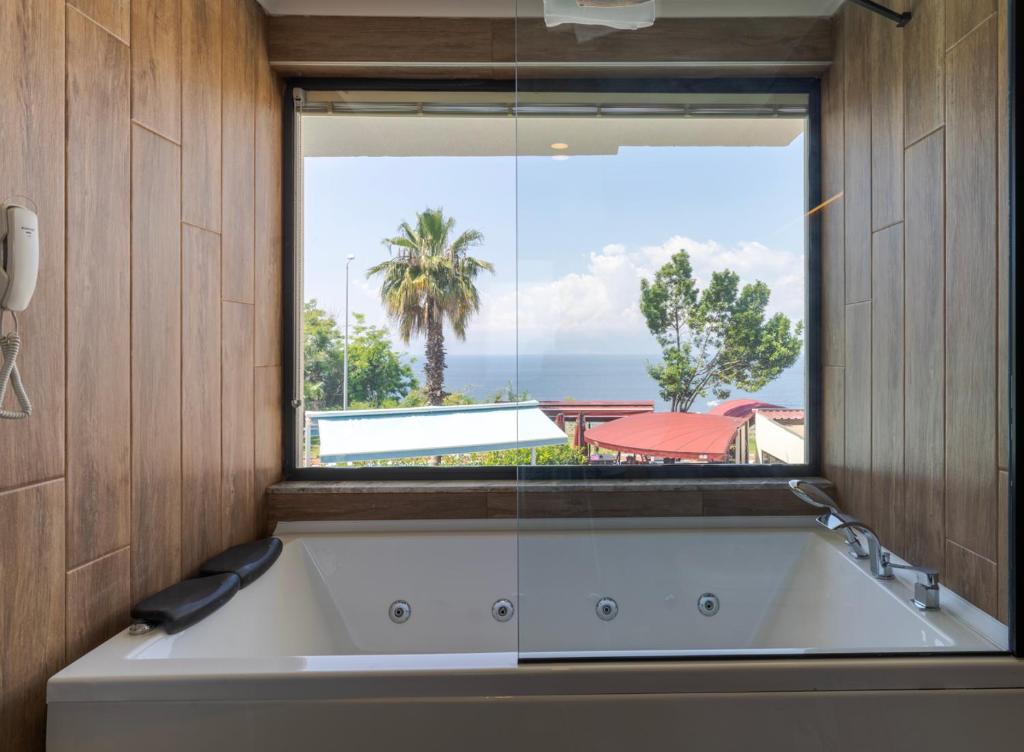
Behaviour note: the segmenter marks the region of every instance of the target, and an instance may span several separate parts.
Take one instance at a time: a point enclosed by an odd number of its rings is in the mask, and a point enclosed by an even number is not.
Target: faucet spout
[[[818,488],[802,480],[794,479],[789,481],[789,487],[796,496],[809,505],[828,510],[817,517],[817,523],[830,530],[840,531],[843,535],[853,557],[859,559],[867,558],[869,554],[865,550],[852,527],[843,527],[842,523],[856,521],[841,512],[829,496]]]
[[[873,576],[879,579],[891,579],[893,575],[888,554],[884,550],[876,533],[866,524],[855,519],[847,519],[833,529],[838,530],[855,530],[863,534],[868,542],[868,557],[870,561],[870,569]]]

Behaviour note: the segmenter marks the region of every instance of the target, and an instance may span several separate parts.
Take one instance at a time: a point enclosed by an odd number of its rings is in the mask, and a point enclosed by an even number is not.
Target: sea
[[[602,354],[558,354],[482,355],[448,354],[445,382],[447,391],[462,391],[477,401],[491,401],[497,393],[511,387],[518,393],[525,392],[531,400],[653,400],[657,411],[666,411],[670,407],[668,402],[660,398],[657,385],[646,371],[647,364],[659,362],[658,356]],[[749,397],[785,407],[803,408],[806,404],[805,389],[806,383],[805,364],[803,358],[755,394],[732,389],[728,399]],[[697,400],[691,410],[702,413],[719,402],[713,397]],[[417,357],[417,364],[422,370],[422,357]]]

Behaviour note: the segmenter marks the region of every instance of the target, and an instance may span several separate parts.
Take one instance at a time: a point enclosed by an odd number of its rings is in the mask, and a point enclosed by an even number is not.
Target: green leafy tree
[[[738,275],[730,270],[714,272],[705,290],[698,290],[687,251],[681,249],[656,274],[653,281],[642,280],[640,306],[648,327],[662,348],[662,363],[648,365],[648,372],[659,385],[661,397],[670,402],[672,411],[689,411],[697,398],[712,394],[719,399],[728,398],[731,386],[750,392],[758,391],[795,363],[802,349],[802,322],[793,323],[781,312],[765,317],[771,291],[761,280],[740,288]]]
[[[445,401],[444,381],[445,361],[444,328],[446,322],[458,338],[464,339],[469,318],[479,310],[480,301],[475,282],[481,271],[495,271],[492,264],[469,255],[470,250],[483,242],[483,234],[473,229],[455,236],[455,219],[445,216],[441,208],[425,210],[417,214],[415,225],[404,222],[398,227],[398,235],[384,241],[393,255],[390,259],[370,268],[367,277],[381,277],[381,299],[389,316],[397,323],[400,337],[407,344],[414,335],[425,335],[425,391],[428,405],[442,405]]]
[[[304,350],[304,399],[307,409],[316,410],[328,409],[336,405],[340,407],[342,397],[343,355],[343,338],[338,328],[336,318],[317,306],[317,300],[306,301],[304,308],[303,346]]]
[[[367,407],[379,407],[395,404],[404,399],[419,386],[410,363],[392,345],[387,329],[366,324],[363,314],[355,313],[349,351],[349,392],[350,406]],[[336,409],[343,407],[344,373],[344,336],[340,330],[336,317],[319,308],[316,300],[309,300],[304,307],[304,396],[307,408],[313,410]]]
[[[487,401],[494,403],[511,403],[528,401],[531,399],[527,389],[517,393],[512,382],[508,381],[506,385],[497,390]]]
[[[585,464],[587,457],[581,449],[572,446],[567,442],[563,444],[539,447],[536,451],[536,461],[538,465],[576,465]],[[478,454],[479,461],[473,464],[509,466],[507,465],[531,465],[531,449],[518,449],[502,450]]]
[[[419,386],[412,367],[401,354],[394,350],[387,328],[365,324],[364,314],[353,313],[355,321],[349,351],[349,394],[350,404],[375,408],[394,405]]]
[[[419,386],[408,394],[400,403],[400,407],[421,407],[429,405],[428,397],[425,387]],[[445,392],[442,405],[446,406],[455,406],[476,404],[475,400],[465,392],[456,390],[452,392]]]

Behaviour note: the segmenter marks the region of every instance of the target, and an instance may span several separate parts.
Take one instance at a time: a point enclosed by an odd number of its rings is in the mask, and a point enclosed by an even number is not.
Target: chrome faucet
[[[868,542],[868,557],[870,561],[870,570],[873,576],[879,579],[892,579],[893,575],[888,552],[885,552],[875,532],[864,523],[854,518],[844,518],[843,522],[831,529],[838,531],[843,530],[855,530],[864,535]]]
[[[870,572],[875,578],[888,580],[894,577],[893,569],[898,569],[915,572],[923,577],[915,583],[913,603],[920,609],[931,610],[940,608],[939,571],[931,567],[892,563],[890,552],[884,550],[876,533],[866,524],[841,512],[824,492],[804,481],[794,479],[788,482],[792,492],[800,499],[813,506],[826,509],[825,513],[817,517],[817,522],[828,529],[843,533],[852,556],[859,559],[870,558]],[[866,553],[855,532],[861,533],[867,540],[868,549]]]
[[[816,518],[818,523],[830,530],[841,530],[853,557],[859,559],[867,558],[870,554],[864,548],[854,531],[856,526],[846,526],[845,523],[857,521],[841,512],[829,496],[816,487],[802,480],[794,479],[789,481],[790,489],[796,496],[809,505],[827,510]]]

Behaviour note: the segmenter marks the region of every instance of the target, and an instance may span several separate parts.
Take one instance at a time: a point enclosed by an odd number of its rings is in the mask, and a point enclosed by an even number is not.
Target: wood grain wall
[[[809,75],[826,69],[831,58],[831,22],[829,18],[801,17],[660,19],[653,27],[579,40],[571,24],[550,30],[542,19],[403,17],[367,16],[274,16],[268,23],[268,45],[272,67],[286,75],[427,78],[432,77],[485,78],[595,76],[593,64],[650,63],[650,67],[602,68],[600,75],[660,76],[709,75]],[[532,65],[515,70],[513,64],[518,60]]]
[[[43,749],[44,691],[47,677],[127,624],[130,603],[191,574],[204,558],[265,529],[264,488],[278,479],[280,466],[280,89],[265,50],[264,16],[252,0],[6,0],[0,4],[0,102],[13,103],[0,113],[0,200],[20,195],[34,202],[40,215],[41,267],[37,293],[20,323],[25,343],[19,364],[36,410],[29,421],[0,421],[0,745],[11,752]]]
[[[824,211],[825,475],[834,482],[847,510],[875,526],[883,541],[911,562],[939,567],[948,586],[1002,620],[1007,621],[1007,324],[1008,265],[1007,10],[1005,1],[902,0],[915,17],[904,30],[849,3],[835,18],[835,60],[823,83],[823,186],[826,197],[842,196]]]

